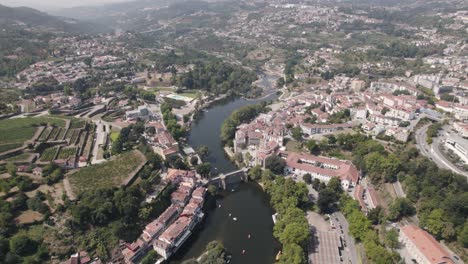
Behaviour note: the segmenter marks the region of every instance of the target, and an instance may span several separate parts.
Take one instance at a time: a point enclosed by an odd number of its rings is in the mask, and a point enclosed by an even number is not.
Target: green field
[[[62,148],[59,153],[57,157],[57,159],[66,159],[74,156],[76,152],[76,148],[72,147],[74,148]]]
[[[115,141],[118,137],[120,134],[120,132],[111,132],[110,137],[111,141]]]
[[[50,147],[52,148],[48,148],[41,154],[40,158],[40,161],[52,161],[56,152],[58,147]]]
[[[133,171],[134,171],[143,160],[140,154],[136,151],[132,151],[120,155],[109,161],[104,163],[83,168],[77,172],[70,175],[69,179],[72,189],[75,194],[78,194],[87,190],[116,187],[122,184],[122,183],[129,175]]]
[[[0,153],[14,149],[22,146],[24,144],[20,143],[12,143],[8,144],[1,144],[0,147]]]
[[[33,118],[30,117],[26,118],[21,118],[0,120],[0,144],[9,143],[21,143],[32,138],[37,128],[36,126],[48,124],[53,125],[64,127],[65,125],[65,120],[57,118],[43,117],[39,117]]]
[[[70,129],[80,129],[85,127],[85,123],[87,123],[83,120],[72,118],[74,119],[71,119]]]
[[[33,154],[28,153],[25,153],[15,156],[5,159],[5,161],[9,162],[12,161],[23,161],[29,159],[29,157]]]

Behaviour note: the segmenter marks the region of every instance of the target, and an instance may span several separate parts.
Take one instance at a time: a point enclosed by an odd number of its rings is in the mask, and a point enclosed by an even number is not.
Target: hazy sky
[[[129,0],[0,0],[0,4],[14,7],[19,6],[26,6],[34,8],[41,10],[47,10],[68,7],[80,6],[91,5],[98,5],[108,3],[116,2],[131,1]]]

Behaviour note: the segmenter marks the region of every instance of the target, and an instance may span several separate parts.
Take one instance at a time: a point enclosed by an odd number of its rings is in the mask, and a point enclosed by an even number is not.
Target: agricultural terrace
[[[57,151],[58,147],[50,147],[43,151],[43,152],[40,157],[40,161],[52,161],[54,158]]]
[[[71,157],[75,156],[75,155],[77,148],[73,147],[69,148],[61,148],[57,157],[57,159],[67,159]]]
[[[70,129],[80,129],[85,127],[86,121],[84,120],[82,120],[74,118],[72,119],[71,120]]]
[[[64,127],[66,123],[64,119],[48,117],[37,117],[33,118],[30,117],[26,118],[21,118],[0,120],[0,150],[3,151],[11,150],[20,146],[27,140],[31,139],[34,135],[36,131],[38,126],[45,125],[57,126]]]
[[[130,152],[126,152],[118,156],[116,156],[111,160],[104,163],[83,168],[76,172],[68,176],[71,187],[74,194],[78,194],[88,190],[93,190],[103,188],[116,187],[121,185],[130,175],[134,174],[139,167],[146,162],[146,157],[138,151],[132,151]]]

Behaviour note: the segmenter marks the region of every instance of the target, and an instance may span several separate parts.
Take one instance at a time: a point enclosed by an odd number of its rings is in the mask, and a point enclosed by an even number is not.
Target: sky
[[[0,4],[13,7],[22,6],[32,7],[33,8],[46,11],[55,9],[71,7],[80,6],[99,5],[109,3],[121,2],[130,0],[0,0]]]

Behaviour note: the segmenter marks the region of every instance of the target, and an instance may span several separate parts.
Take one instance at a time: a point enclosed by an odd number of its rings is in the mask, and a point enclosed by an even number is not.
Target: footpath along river
[[[206,218],[199,231],[196,231],[174,257],[171,263],[179,263],[187,259],[200,256],[209,242],[215,240],[221,241],[232,257],[231,264],[273,264],[279,245],[272,235],[273,224],[272,219],[272,210],[268,203],[267,196],[256,183],[242,183],[232,191],[226,192],[216,201],[217,207],[206,212]],[[232,112],[241,107],[275,99],[277,95],[271,95],[257,100],[248,100],[240,98],[222,101],[215,103],[204,112],[200,119],[193,124],[188,141],[191,146],[195,148],[201,145],[208,146],[210,153],[206,160],[211,163],[217,173],[225,173],[235,170],[236,166],[231,162],[224,152],[220,137],[220,131],[222,123]],[[237,221],[233,221],[233,217],[237,217]],[[246,254],[241,254],[244,249]],[[247,238],[250,233],[251,239]]]

